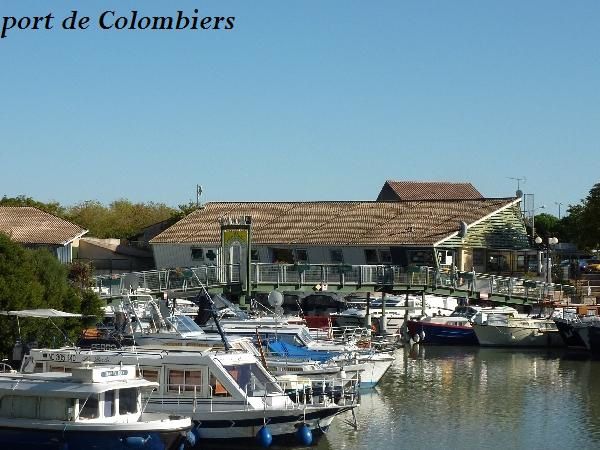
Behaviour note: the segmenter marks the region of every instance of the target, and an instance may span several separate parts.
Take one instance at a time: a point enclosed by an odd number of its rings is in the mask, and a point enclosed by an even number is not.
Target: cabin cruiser
[[[190,418],[159,413],[145,412],[142,397],[151,398],[151,392],[158,388],[158,383],[137,377],[135,365],[97,366],[79,364],[71,367],[70,372],[18,373],[0,373],[0,448],[30,450],[28,449],[53,448],[87,450],[91,448],[113,449],[148,448],[172,450],[195,444],[195,437],[190,431],[192,424]]]
[[[293,436],[299,427],[305,427],[312,433],[318,433],[328,428],[335,416],[356,407],[358,400],[356,394],[338,389],[334,380],[328,385],[314,386],[304,383],[301,391],[286,392],[273,376],[269,374],[255,357],[247,352],[235,351],[224,352],[216,351],[155,350],[139,348],[135,351],[119,350],[84,350],[73,348],[56,349],[33,349],[25,358],[22,365],[23,372],[48,371],[69,371],[76,364],[87,361],[97,364],[137,364],[142,377],[159,383],[158,395],[146,398],[148,411],[190,415],[195,424],[195,431],[201,440],[212,439],[228,442],[232,439],[253,439],[265,424],[273,437]]]
[[[480,345],[485,346],[510,346],[533,347],[560,347],[565,345],[556,325],[552,319],[527,317],[515,317],[505,314],[490,314],[485,322],[481,323],[474,322],[472,325]]]
[[[407,321],[408,338],[417,343],[437,344],[446,345],[477,345],[479,342],[472,325],[474,323],[486,323],[489,314],[500,314],[510,316],[518,316],[517,310],[511,307],[482,307],[465,305],[456,307],[450,316],[439,316],[425,317],[418,319],[412,319]]]

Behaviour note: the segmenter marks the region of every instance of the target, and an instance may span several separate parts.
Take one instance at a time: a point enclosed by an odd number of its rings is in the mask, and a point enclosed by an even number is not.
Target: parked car
[[[587,274],[588,273],[600,272],[600,260],[594,259],[590,260],[588,260],[588,262],[584,270]]]
[[[596,265],[600,264],[600,259],[592,258],[586,258],[584,259],[579,259],[579,268],[581,272],[583,272],[587,273],[591,271],[590,265],[595,267]]]

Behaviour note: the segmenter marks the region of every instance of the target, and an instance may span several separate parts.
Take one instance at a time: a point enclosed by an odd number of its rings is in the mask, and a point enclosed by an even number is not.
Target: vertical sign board
[[[222,261],[228,272],[229,281],[233,280],[232,279],[234,264],[239,264],[239,281],[245,288],[246,296],[250,296],[250,238],[250,220],[248,216],[243,222],[232,223],[222,222],[221,227],[221,244],[223,257]],[[234,247],[238,247],[240,253],[235,253]],[[243,299],[240,304],[244,304]]]

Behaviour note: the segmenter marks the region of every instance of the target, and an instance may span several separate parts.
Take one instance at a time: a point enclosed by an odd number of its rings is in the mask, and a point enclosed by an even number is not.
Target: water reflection
[[[521,350],[469,347],[414,346],[396,351],[397,359],[376,390],[363,396],[357,414],[360,430],[354,431],[341,420],[337,420],[326,437],[319,442],[318,449],[398,448],[457,449],[517,449],[600,448],[600,361],[576,358],[558,351]]]

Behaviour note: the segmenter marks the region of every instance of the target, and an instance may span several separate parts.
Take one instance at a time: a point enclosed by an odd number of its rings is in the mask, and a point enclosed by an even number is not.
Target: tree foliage
[[[177,214],[177,210],[162,203],[134,203],[125,199],[114,201],[107,206],[95,201],[85,201],[67,209],[66,219],[89,230],[89,235],[100,238],[129,238],[148,226],[168,219]]]
[[[15,197],[7,197],[5,194],[0,200],[0,206],[25,206],[34,207],[41,210],[62,218],[65,214],[65,208],[57,202],[44,203],[35,200],[30,197],[22,195]]]
[[[0,233],[0,311],[46,308],[52,308],[68,312],[89,314],[97,316],[100,312],[100,298],[90,290],[82,290],[72,285],[68,280],[68,267],[63,265],[47,249],[27,249],[12,241],[5,235]],[[48,319],[27,318],[18,320],[10,316],[0,316],[0,353],[7,355],[15,341],[19,338],[26,340],[35,340],[41,345],[63,344],[64,339],[63,332],[72,340],[80,331],[83,323],[78,319],[54,319],[62,325],[60,330],[48,323]]]

